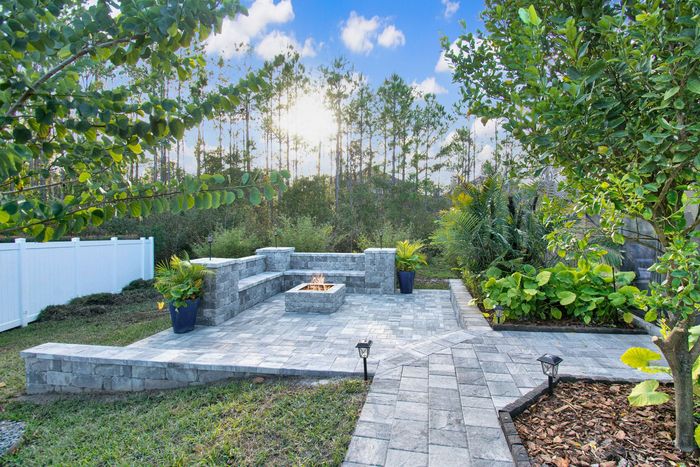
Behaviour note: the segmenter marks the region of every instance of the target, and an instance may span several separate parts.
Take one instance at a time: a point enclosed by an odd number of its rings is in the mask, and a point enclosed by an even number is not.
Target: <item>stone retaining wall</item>
[[[256,250],[255,256],[231,259],[219,258],[199,258],[192,262],[206,266],[212,273],[205,280],[204,295],[197,324],[206,325],[219,325],[244,310],[276,294],[310,280],[313,274],[322,273],[328,282],[345,284],[348,293],[393,294],[395,290],[395,248],[371,248],[362,253],[295,253],[294,248],[288,247],[269,247]],[[281,273],[280,277],[271,273]]]

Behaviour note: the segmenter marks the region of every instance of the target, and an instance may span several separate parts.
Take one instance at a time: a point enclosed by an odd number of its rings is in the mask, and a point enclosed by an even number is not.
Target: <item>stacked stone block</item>
[[[395,264],[396,248],[369,248],[364,251],[365,259],[365,280],[367,293],[392,294],[395,292],[396,271]]]
[[[236,315],[240,311],[238,289],[240,263],[235,259],[211,258],[199,258],[191,262],[204,265],[211,273],[206,276],[204,286],[204,292],[198,315],[197,324],[206,325],[216,325],[220,324]]]

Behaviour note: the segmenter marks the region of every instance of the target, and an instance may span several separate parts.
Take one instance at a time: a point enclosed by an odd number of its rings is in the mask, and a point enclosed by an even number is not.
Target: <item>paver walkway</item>
[[[645,346],[653,349],[649,336],[563,333],[507,332],[492,331],[476,308],[461,302],[460,306],[468,313],[464,330],[444,334],[405,349],[399,353],[382,361],[373,381],[346,456],[345,465],[428,466],[513,466],[511,455],[498,422],[496,411],[545,381],[536,358],[544,353],[558,354],[564,358],[559,373],[586,376],[611,376],[640,379],[648,376],[627,367],[619,361],[620,355],[631,346]],[[463,287],[459,282],[453,287]]]

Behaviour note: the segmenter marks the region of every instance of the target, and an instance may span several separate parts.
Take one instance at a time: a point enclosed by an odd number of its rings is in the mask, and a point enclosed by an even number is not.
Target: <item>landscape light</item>
[[[207,241],[209,245],[209,258],[211,261],[212,257],[212,246],[214,239],[213,234],[210,233],[207,237]]]
[[[366,381],[368,380],[367,363],[367,358],[369,357],[371,345],[372,345],[372,340],[362,340],[357,343],[356,347],[358,350],[359,356],[363,359],[364,369],[364,380]]]
[[[545,354],[537,359],[541,364],[543,373],[548,377],[548,390],[550,395],[553,395],[554,381],[557,377],[559,364],[564,360],[560,357],[555,355]]]

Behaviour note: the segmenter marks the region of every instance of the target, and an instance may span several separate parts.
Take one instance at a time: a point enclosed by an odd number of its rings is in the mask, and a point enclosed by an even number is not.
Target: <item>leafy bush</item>
[[[257,234],[249,232],[245,229],[241,227],[217,230],[213,235],[213,240],[211,250],[212,257],[227,258],[234,258],[252,255],[256,249],[265,246],[266,242],[260,239]],[[209,257],[209,245],[207,241],[202,241],[193,245],[192,249],[195,257]]]
[[[545,237],[548,231],[540,220],[537,210],[539,198],[536,187],[522,187],[512,193],[506,192],[500,179],[494,176],[489,176],[480,184],[465,183],[455,189],[452,196],[453,207],[442,214],[438,222],[438,228],[432,236],[432,242],[442,248],[446,257],[451,261],[465,268],[471,272],[479,274],[494,266],[508,272],[516,271],[521,264],[531,264],[538,267],[547,265],[548,257]]]
[[[302,216],[293,219],[289,217],[282,217],[280,221],[280,226],[277,230],[277,242],[279,246],[294,247],[297,252],[322,252],[329,251],[331,242],[332,228],[331,224],[316,224],[313,219],[307,216]]]
[[[552,268],[543,269],[539,272],[530,265],[523,266],[521,270],[500,279],[500,271],[493,269],[486,273],[491,276],[482,285],[484,296],[483,304],[486,309],[494,309],[498,304],[504,308],[503,318],[521,320],[538,319],[542,320],[568,318],[579,320],[586,324],[595,323],[615,323],[619,321],[619,315],[622,310],[624,321],[630,323],[633,318],[630,309],[635,307],[644,308],[639,289],[630,285],[635,276],[633,272],[616,272],[615,279],[617,290],[613,289],[613,269],[607,264],[590,264],[582,259],[576,267],[569,267],[560,262]]]
[[[204,277],[211,272],[202,265],[193,263],[173,255],[169,262],[162,262],[156,267],[155,282],[154,286],[157,291],[162,294],[165,300],[177,308],[185,306],[187,300],[195,299],[201,296],[203,292],[203,287]]]
[[[412,243],[407,240],[396,243],[396,267],[398,271],[409,271],[407,272],[415,271],[427,263],[425,255],[419,252],[424,246],[420,243]]]
[[[411,228],[402,226],[395,226],[390,222],[386,222],[378,229],[366,234],[364,233],[359,236],[357,242],[357,246],[360,251],[363,251],[368,248],[389,247],[396,244],[400,241],[411,238]]]

